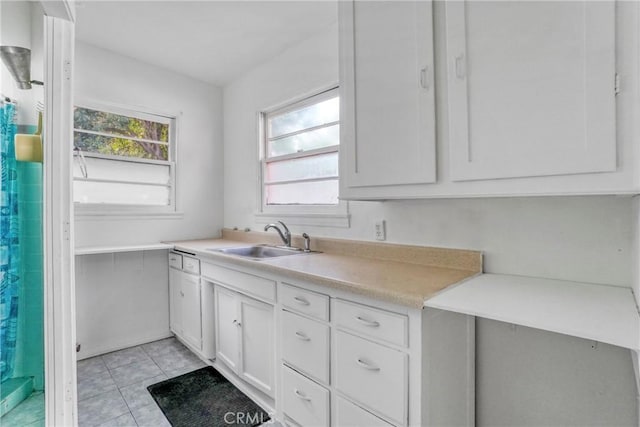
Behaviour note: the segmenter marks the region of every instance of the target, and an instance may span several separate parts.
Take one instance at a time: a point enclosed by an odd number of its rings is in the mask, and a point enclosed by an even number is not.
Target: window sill
[[[185,216],[183,212],[165,211],[157,211],[140,209],[138,210],[133,209],[129,210],[125,209],[109,209],[87,208],[86,207],[80,208],[76,206],[74,212],[75,220],[80,221],[124,220],[157,219],[181,219]]]
[[[270,223],[281,220],[288,225],[293,225],[314,226],[327,227],[350,228],[350,214],[346,213],[337,214],[319,213],[293,213],[259,212],[254,215],[257,223],[264,224]]]

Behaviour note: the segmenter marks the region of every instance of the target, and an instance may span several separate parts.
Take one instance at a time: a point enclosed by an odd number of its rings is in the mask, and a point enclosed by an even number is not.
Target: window
[[[143,207],[146,211],[153,207],[168,210],[175,210],[175,190],[174,186],[175,166],[175,118],[120,108],[88,106],[83,105],[74,107],[74,201],[76,205],[98,206],[128,210]]]
[[[339,100],[337,88],[335,88],[271,112],[262,113],[264,140],[263,167],[263,209],[275,206],[338,206],[338,189],[339,109]]]

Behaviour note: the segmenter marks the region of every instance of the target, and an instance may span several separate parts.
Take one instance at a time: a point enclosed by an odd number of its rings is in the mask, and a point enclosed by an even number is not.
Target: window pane
[[[310,204],[325,205],[338,203],[338,180],[333,180],[285,184],[265,185],[266,195],[266,205],[291,205]]]
[[[161,123],[122,115],[80,107],[74,107],[74,128],[80,129],[89,130],[127,137],[134,137],[164,142],[168,142],[169,129],[169,125],[165,123]]]
[[[74,145],[87,152],[128,157],[158,160],[168,160],[168,146],[160,144],[135,141],[124,138],[115,138],[90,134],[79,132],[74,132]]]
[[[272,157],[295,153],[298,153],[331,146],[339,145],[339,140],[340,136],[338,124],[332,126],[298,134],[288,137],[268,142],[268,157]]]
[[[74,202],[79,203],[110,204],[140,205],[159,206],[167,206],[169,203],[169,188],[158,186],[127,184],[121,184],[94,182],[78,181],[74,181],[73,186]]]
[[[313,178],[334,177],[338,175],[338,153],[336,152],[307,157],[267,163],[265,181],[272,182],[298,180],[309,178]]]
[[[119,160],[85,157],[85,160],[88,178],[93,179],[102,179],[119,180],[136,181],[150,183],[167,184],[170,180],[170,165],[145,164]],[[80,162],[78,157],[74,157],[73,168],[73,177],[83,178],[80,168]]]
[[[286,134],[306,129],[312,127],[337,121],[339,120],[339,98],[335,97],[312,105],[275,116],[269,116],[267,129],[269,138],[275,137]]]

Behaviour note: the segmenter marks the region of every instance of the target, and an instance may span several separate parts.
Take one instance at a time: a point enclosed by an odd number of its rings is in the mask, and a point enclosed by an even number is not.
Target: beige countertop
[[[279,244],[270,233],[246,233],[229,230],[223,230],[223,238],[172,242],[176,249],[195,254],[201,258],[254,268],[309,282],[411,307],[421,308],[427,300],[449,286],[481,273],[482,269],[482,254],[477,251],[399,245],[332,239],[315,239],[312,246],[314,250],[327,250],[320,253],[312,253],[256,260],[216,252],[211,249],[245,246],[249,243],[262,243]],[[299,240],[294,239],[294,246],[298,246]]]

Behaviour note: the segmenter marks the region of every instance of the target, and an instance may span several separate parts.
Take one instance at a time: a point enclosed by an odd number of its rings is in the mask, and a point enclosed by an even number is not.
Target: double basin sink
[[[251,245],[253,246],[226,248],[220,248],[222,249],[213,248],[207,249],[208,251],[215,252],[257,260],[286,256],[314,253],[313,251],[305,251],[299,248],[264,245]]]

